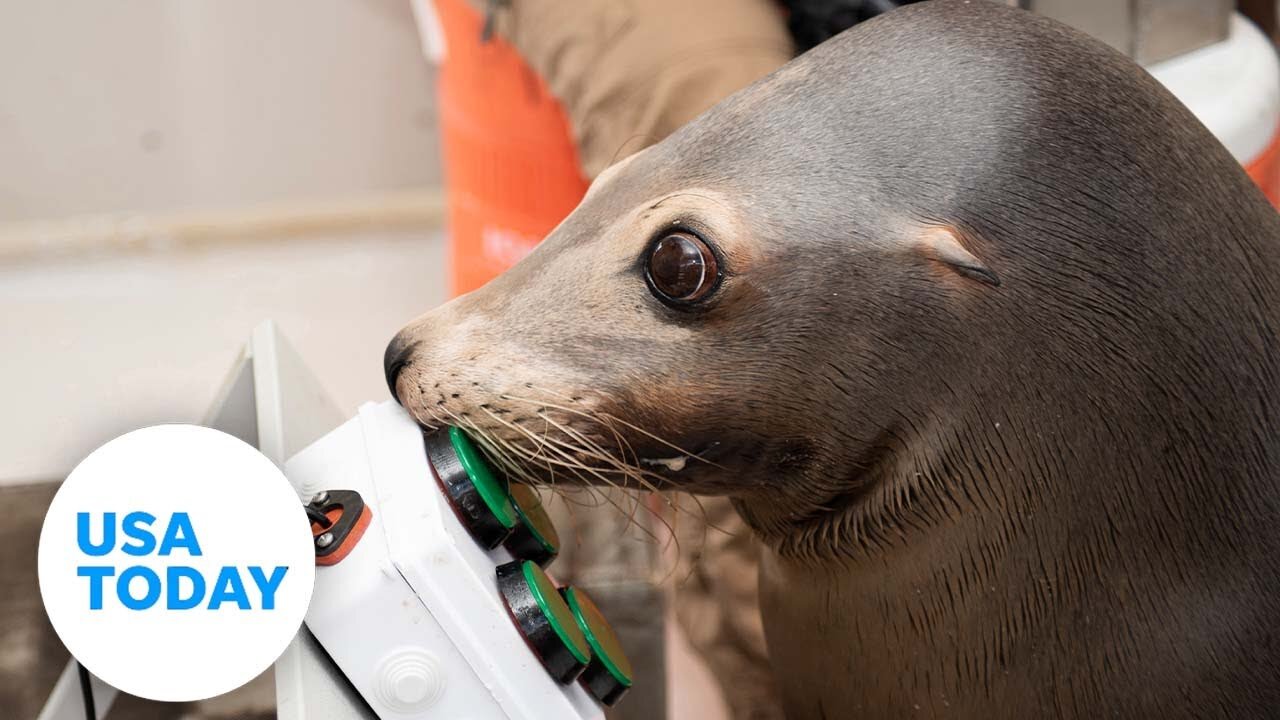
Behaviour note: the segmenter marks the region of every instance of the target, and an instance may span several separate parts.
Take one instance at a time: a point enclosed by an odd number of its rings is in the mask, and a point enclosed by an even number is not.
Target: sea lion
[[[1263,717],[1280,707],[1280,386],[1275,319],[1280,316],[1280,219],[1229,154],[1180,103],[1131,61],[1063,25],[1000,5],[956,0],[913,5],[857,26],[720,104],[674,135],[603,173],[580,205],[527,259],[488,285],[411,322],[389,345],[385,365],[394,395],[421,423],[465,425],[511,475],[546,482],[620,483],[726,494],[768,547],[759,578],[769,650],[789,715],[796,717]]]

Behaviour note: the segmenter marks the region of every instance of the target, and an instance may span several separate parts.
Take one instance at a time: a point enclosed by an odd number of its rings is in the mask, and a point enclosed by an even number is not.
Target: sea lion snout
[[[509,477],[535,484],[625,485],[655,488],[684,471],[688,456],[666,447],[653,448],[651,434],[641,430],[631,414],[620,411],[625,393],[596,370],[560,361],[566,353],[541,345],[536,328],[523,338],[517,324],[479,312],[456,313],[446,308],[424,315],[397,334],[387,347],[384,364],[392,395],[427,429],[450,425],[466,429],[492,462]],[[595,355],[603,352],[597,344]]]

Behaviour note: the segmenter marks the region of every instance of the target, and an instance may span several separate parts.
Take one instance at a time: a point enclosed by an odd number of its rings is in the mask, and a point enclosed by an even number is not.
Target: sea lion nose
[[[403,332],[396,335],[388,345],[384,353],[384,372],[391,395],[396,401],[400,402],[396,388],[396,384],[399,374],[408,362],[417,344],[405,337]]]

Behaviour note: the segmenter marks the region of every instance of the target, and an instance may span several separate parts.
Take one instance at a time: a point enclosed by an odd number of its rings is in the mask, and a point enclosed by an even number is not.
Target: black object
[[[423,435],[426,453],[444,492],[460,521],[475,540],[487,549],[495,548],[503,543],[517,524],[515,512],[510,500],[505,481],[494,475],[466,435],[455,426]]]
[[[318,562],[344,548],[344,542],[356,527],[365,511],[365,504],[358,492],[351,490],[332,490],[319,493],[306,507],[308,518],[323,530],[322,536],[327,535],[324,542],[317,540],[314,545]],[[336,521],[330,520],[329,515],[334,510],[341,510]]]
[[[591,659],[591,650],[571,611],[552,581],[536,563],[528,560],[520,560],[500,565],[496,570],[497,583],[507,608],[526,642],[551,676],[560,683],[568,683],[578,678]]]

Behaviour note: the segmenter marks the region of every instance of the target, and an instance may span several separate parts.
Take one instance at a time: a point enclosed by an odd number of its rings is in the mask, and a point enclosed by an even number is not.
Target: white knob
[[[388,707],[398,712],[409,713],[421,711],[435,703],[445,690],[446,678],[439,662],[430,652],[417,648],[401,648],[391,652],[379,662],[375,675],[376,694]]]

